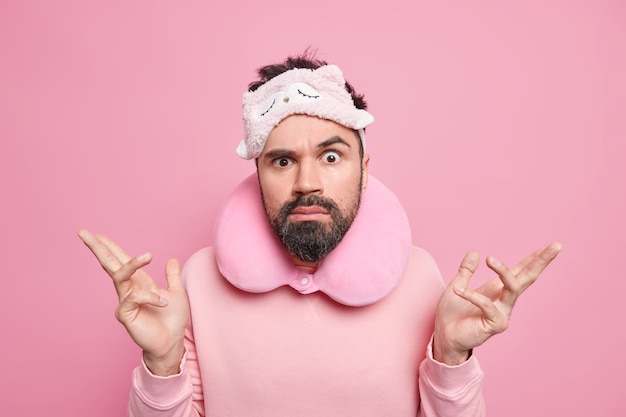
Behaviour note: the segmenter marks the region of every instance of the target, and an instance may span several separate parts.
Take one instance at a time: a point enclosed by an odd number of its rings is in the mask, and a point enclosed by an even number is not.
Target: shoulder
[[[412,246],[408,265],[406,271],[409,275],[417,279],[421,285],[425,285],[439,291],[444,287],[443,279],[439,268],[435,260],[429,252],[422,248],[416,246]]]
[[[182,275],[183,283],[186,287],[198,277],[206,277],[206,276],[217,272],[217,267],[215,259],[214,248],[212,247],[205,247],[198,250],[189,257],[185,263],[182,270]]]
[[[435,269],[438,273],[439,270],[435,260],[431,254],[423,248],[412,245],[411,248],[410,259],[409,263],[416,263],[419,267],[431,270]]]
[[[214,258],[214,249],[211,245],[200,249],[195,252],[189,257],[185,263],[185,268],[188,268],[194,266],[199,263],[201,263],[206,260]]]

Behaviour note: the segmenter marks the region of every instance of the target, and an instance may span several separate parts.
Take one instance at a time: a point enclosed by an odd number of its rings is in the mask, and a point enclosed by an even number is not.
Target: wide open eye
[[[293,164],[293,160],[291,158],[287,157],[281,157],[274,159],[272,162],[274,166],[279,167],[286,167],[292,164]]]
[[[338,152],[334,151],[328,151],[324,153],[322,157],[323,161],[330,164],[334,164],[340,161],[341,160],[341,156]]]

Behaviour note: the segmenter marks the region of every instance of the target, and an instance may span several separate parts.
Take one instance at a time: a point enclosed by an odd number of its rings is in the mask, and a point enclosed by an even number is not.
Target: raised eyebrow
[[[336,135],[318,144],[317,147],[319,149],[325,148],[329,146],[334,145],[339,143],[344,145],[350,148],[351,146],[350,144],[340,137]]]
[[[267,151],[263,157],[265,159],[273,159],[281,157],[292,157],[295,153],[293,150],[277,148],[278,149],[274,149]]]

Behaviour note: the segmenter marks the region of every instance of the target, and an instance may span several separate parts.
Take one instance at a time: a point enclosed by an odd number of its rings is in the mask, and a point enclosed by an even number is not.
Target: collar
[[[304,295],[321,291],[339,303],[351,306],[362,306],[371,304],[383,298],[393,290],[402,276],[408,262],[411,245],[411,234],[407,215],[394,194],[370,174],[367,189],[363,194],[359,211],[351,227],[337,247],[322,260],[314,272],[295,266],[276,235],[269,225],[260,195],[257,173],[250,175],[237,186],[216,218],[214,244],[216,259],[220,272],[232,285],[247,292],[258,293],[268,292],[287,284]]]

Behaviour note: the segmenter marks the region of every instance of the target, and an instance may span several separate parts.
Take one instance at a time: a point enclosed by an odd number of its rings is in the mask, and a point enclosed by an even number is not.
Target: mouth
[[[322,221],[328,219],[330,215],[329,211],[319,206],[314,205],[310,206],[298,206],[291,211],[288,217],[292,221]]]

